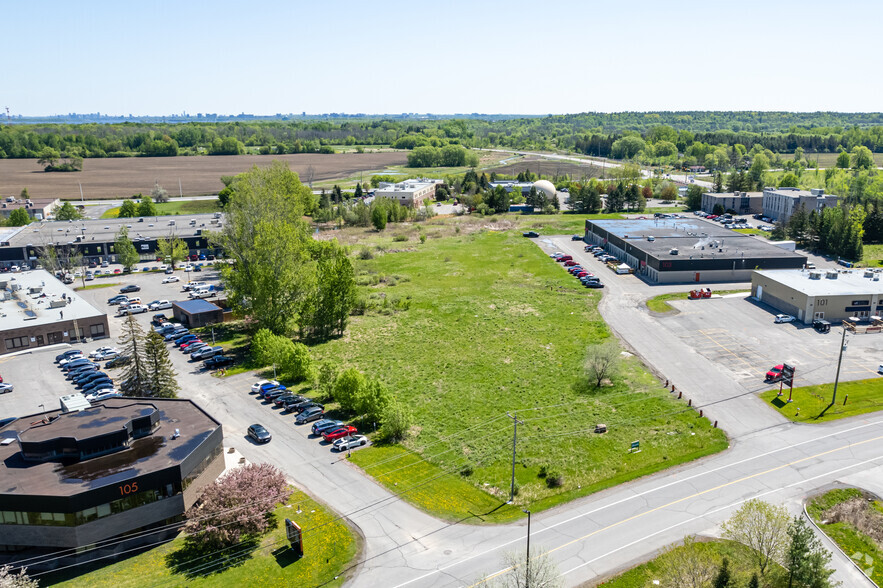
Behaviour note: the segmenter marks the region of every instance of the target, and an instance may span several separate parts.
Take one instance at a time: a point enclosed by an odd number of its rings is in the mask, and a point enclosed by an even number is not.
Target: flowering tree
[[[275,467],[269,464],[250,464],[232,470],[209,486],[201,496],[199,506],[189,511],[185,531],[194,537],[203,546],[213,548],[231,545],[249,536],[258,536],[270,530],[273,510],[278,503],[287,500],[291,492],[283,474]]]
[[[38,582],[28,577],[26,573],[26,568],[20,568],[19,574],[12,574],[12,566],[7,566],[0,567],[0,588],[38,588]]]

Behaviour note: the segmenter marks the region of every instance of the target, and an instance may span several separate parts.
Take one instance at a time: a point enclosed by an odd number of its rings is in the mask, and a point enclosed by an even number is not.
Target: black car
[[[826,333],[830,332],[831,327],[831,323],[828,321],[820,319],[815,319],[812,323],[813,328],[817,331],[821,333]]]
[[[77,349],[70,349],[61,354],[56,356],[55,359],[56,362],[59,362],[65,359],[67,359],[75,355],[83,355],[82,351]]]
[[[108,378],[109,380],[109,376],[105,373],[100,371],[94,371],[94,372],[83,374],[72,380],[78,387],[86,384],[97,379]]]
[[[86,385],[82,387],[81,393],[86,394],[96,390],[97,390],[114,388],[113,381],[108,378],[101,379],[95,380]]]
[[[298,395],[293,395],[293,398],[286,400],[283,404],[283,410],[287,412],[293,412],[294,407],[307,402],[311,401],[305,397]]]
[[[278,396],[273,399],[274,404],[277,406],[284,406],[287,402],[295,400],[297,396],[293,394],[287,393],[288,391],[286,389],[286,393]]]
[[[163,313],[159,313],[154,315],[153,316],[151,322],[154,326],[159,326],[167,322],[168,322],[168,317]]]
[[[120,293],[125,293],[138,292],[142,289],[138,286],[134,284],[130,284],[125,286],[120,289]]]
[[[121,355],[107,362],[105,365],[106,368],[112,368],[121,366],[125,365],[129,363],[131,359],[131,357],[127,355]]]
[[[231,365],[235,362],[232,358],[226,356],[220,355],[221,356],[216,356],[204,361],[203,365],[205,369],[215,369]]]
[[[584,283],[585,287],[590,288],[604,288],[604,284],[599,281],[589,281]]]
[[[324,410],[324,405],[314,401],[308,400],[307,402],[296,405],[293,409],[288,411],[299,415],[305,411],[312,408],[318,408]]]
[[[66,379],[72,379],[84,373],[95,371],[99,369],[97,364],[90,364],[78,367],[66,373]]]
[[[580,235],[574,234],[571,238],[572,241],[583,241],[584,239],[584,237]]]
[[[62,370],[66,372],[70,372],[79,367],[92,364],[93,365],[99,365],[94,363],[90,360],[86,358],[81,358],[72,361],[62,366]]]
[[[259,424],[254,424],[250,426],[249,425],[247,433],[250,438],[259,443],[266,443],[270,441],[272,437],[269,432],[266,428]]]
[[[536,238],[540,236],[537,232],[533,231],[531,231],[523,233],[523,237],[530,238]]]
[[[280,388],[275,388],[266,392],[263,396],[265,401],[272,401],[275,399],[288,393],[287,389],[283,387],[278,387]]]

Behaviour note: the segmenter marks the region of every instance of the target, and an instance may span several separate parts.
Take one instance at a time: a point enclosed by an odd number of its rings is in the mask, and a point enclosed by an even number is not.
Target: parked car
[[[198,339],[198,335],[188,332],[181,335],[174,340],[174,345],[177,347],[185,343]]]
[[[306,402],[305,402],[292,406],[289,411],[296,414],[300,414],[306,411],[316,407],[324,409],[324,405],[310,399],[306,399]]]
[[[116,295],[107,300],[107,304],[112,305],[117,305],[128,300],[128,297],[125,295]]]
[[[777,314],[774,319],[774,323],[779,324],[784,323],[788,323],[792,322],[796,320],[794,316],[790,315],[781,314]]]
[[[185,346],[182,346],[182,352],[185,354],[191,354],[195,352],[209,347],[208,343],[201,342],[195,342]]]
[[[564,256],[564,253],[560,252],[556,252],[552,254],[551,253],[550,258],[557,260]]]
[[[127,355],[120,355],[113,359],[112,359],[105,364],[105,368],[111,368],[123,366],[129,363],[131,359],[131,357]]]
[[[189,348],[189,352],[196,351],[192,347],[196,345],[204,345],[203,340],[196,338],[198,339],[191,340],[183,343],[178,347],[182,352],[187,353]]]
[[[258,443],[266,443],[270,441],[272,437],[268,430],[260,424],[254,424],[249,426],[247,432],[248,436]]]
[[[523,237],[530,238],[536,238],[540,236],[538,232],[532,231],[527,232],[523,233]]]
[[[77,349],[70,349],[60,354],[55,357],[55,361],[58,362],[76,355],[82,356],[82,351]]]
[[[70,371],[66,375],[66,379],[73,380],[78,377],[86,373],[98,371],[98,364],[90,363],[90,364],[80,367]]]
[[[298,396],[290,393],[286,389],[286,393],[276,396],[273,400],[274,405],[278,407],[282,407],[288,402],[294,401]]]
[[[298,395],[293,395],[293,398],[290,399],[283,402],[283,411],[291,413],[296,411],[296,407],[311,402],[310,400],[305,397]]]
[[[90,402],[97,402],[112,398],[118,398],[123,396],[113,388],[105,389],[99,390],[86,396],[86,400]]]
[[[168,322],[168,317],[163,313],[158,313],[153,315],[151,322],[154,326],[162,326]]]
[[[344,425],[344,426],[324,432],[322,435],[324,441],[329,442],[358,433],[356,427],[349,425]]]
[[[263,385],[267,384],[271,384],[275,386],[279,386],[279,382],[274,380],[273,381],[269,380],[260,380],[256,382],[251,386],[251,393],[258,393]]]
[[[168,331],[164,336],[165,341],[172,341],[183,335],[188,334],[189,330],[183,327],[178,327]]]
[[[12,384],[8,383],[0,383],[0,394],[10,393],[14,391],[14,387]]]
[[[828,321],[820,319],[815,319],[812,323],[813,328],[817,331],[821,333],[826,333],[830,332],[831,327],[831,323]]]
[[[777,382],[783,378],[782,373],[784,369],[784,365],[782,363],[771,368],[765,375],[765,382]]]
[[[209,285],[204,282],[199,282],[195,281],[193,282],[188,282],[182,286],[183,291],[189,291],[193,289],[197,289],[204,286]]]
[[[148,304],[148,308],[153,311],[168,309],[172,308],[171,302],[167,300],[157,300],[159,301],[154,301]]]
[[[140,304],[131,304],[122,309],[121,310],[121,314],[139,314],[144,313],[148,311],[148,307],[144,305]]]
[[[163,284],[179,282],[180,280],[179,276],[170,275],[166,277],[162,280]]]
[[[572,242],[573,241],[582,241],[584,240],[584,236],[575,234],[571,237]]]
[[[91,364],[96,365],[91,360],[84,358],[78,358],[63,364],[62,368],[66,373],[78,367]]]
[[[191,355],[192,360],[197,361],[207,359],[223,354],[224,349],[220,346],[215,346],[213,347],[209,347],[199,350],[195,352]]]
[[[102,379],[95,380],[87,384],[82,387],[82,393],[87,394],[94,391],[107,388],[113,388],[113,381],[109,378],[104,378]]]
[[[367,445],[368,439],[363,435],[350,435],[350,436],[337,439],[333,442],[332,449],[340,452],[349,450],[355,447],[363,446]]]
[[[93,382],[111,378],[104,372],[100,371],[96,371],[91,373],[83,375],[73,381],[76,387],[83,387]]]
[[[557,258],[556,261],[563,263],[570,261],[572,261],[572,256],[568,255],[564,255],[562,256]]]
[[[203,362],[203,366],[207,369],[215,369],[231,365],[235,362],[233,359],[229,357],[221,355],[217,355],[208,359]]]
[[[311,428],[311,433],[314,435],[320,435],[327,431],[335,429],[345,425],[343,421],[331,419],[321,419],[313,424]]]
[[[604,288],[604,284],[599,281],[587,281],[585,282],[584,283],[585,287],[590,288]]]
[[[303,424],[320,419],[324,415],[324,411],[323,407],[317,406],[313,406],[303,411],[296,417],[295,422],[297,424]]]
[[[120,288],[120,293],[123,294],[123,293],[138,292],[141,290],[140,286],[134,284],[130,284]]]
[[[282,386],[269,390],[263,394],[264,401],[274,401],[275,399],[288,393],[288,389],[283,386]]]
[[[104,352],[100,355],[95,358],[96,361],[108,361],[117,357],[121,352],[117,349],[111,349]]]
[[[156,327],[155,330],[160,334],[164,336],[174,331],[175,330],[185,328],[181,325],[176,323],[164,323],[161,325]]]

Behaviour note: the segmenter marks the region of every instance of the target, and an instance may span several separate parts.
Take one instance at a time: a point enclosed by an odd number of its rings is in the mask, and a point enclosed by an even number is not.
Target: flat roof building
[[[7,266],[18,263],[36,264],[39,256],[39,248],[48,245],[75,248],[87,262],[116,261],[114,246],[116,236],[124,226],[128,229],[129,237],[143,260],[151,260],[156,258],[158,239],[173,237],[181,238],[188,245],[189,253],[216,253],[208,238],[208,232],[220,230],[224,221],[222,213],[204,214],[125,218],[70,221],[35,222],[13,231],[4,232],[0,244],[0,265]]]
[[[727,282],[750,281],[752,270],[760,268],[801,268],[806,262],[806,257],[778,247],[756,237],[735,232],[710,222],[698,219],[656,219],[601,220],[585,220],[585,241],[603,247],[651,283],[694,282]]]
[[[865,319],[883,314],[883,272],[876,270],[764,270],[752,272],[751,285],[752,295],[760,301],[768,304],[783,313],[797,317],[798,321],[809,324],[815,319],[825,320],[832,322],[854,317]]]
[[[0,274],[0,354],[34,348],[53,344],[103,338],[109,336],[108,322],[106,313],[94,307],[44,269],[21,272]]]
[[[419,207],[423,205],[426,200],[434,199],[438,186],[442,185],[444,180],[434,179],[420,178],[422,179],[410,179],[395,184],[381,183],[374,193],[375,198],[386,198],[400,203],[401,205],[411,207]]]
[[[721,204],[725,213],[731,211],[741,215],[746,214],[760,214],[763,210],[763,194],[760,192],[732,192],[728,193],[702,193],[701,208],[705,213],[714,214],[715,205]]]
[[[768,187],[763,190],[763,215],[777,221],[787,223],[791,216],[802,206],[808,213],[814,211],[818,212],[827,207],[836,207],[840,198],[834,195],[824,194],[824,189],[814,189],[807,191],[789,187],[773,188]]]
[[[0,203],[0,216],[8,218],[14,210],[21,208],[25,209],[30,216],[38,220],[46,219],[53,215],[55,210],[62,205],[60,199],[27,199],[23,200],[10,197]]]
[[[180,301],[172,303],[173,315],[176,321],[189,328],[199,327],[223,322],[223,310],[215,304],[203,299],[194,299],[192,300]]]
[[[215,480],[224,470],[222,425],[189,399],[115,398],[78,410],[57,410],[21,417],[0,430],[0,562],[9,563],[36,557],[27,564],[30,569],[46,569],[91,559],[172,538],[185,511],[193,505],[202,489]]]

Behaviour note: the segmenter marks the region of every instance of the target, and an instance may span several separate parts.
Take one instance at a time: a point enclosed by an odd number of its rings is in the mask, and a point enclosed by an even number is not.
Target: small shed
[[[223,310],[215,304],[203,299],[192,299],[194,300],[179,301],[173,303],[172,307],[175,320],[181,324],[190,328],[203,326],[223,322]]]

